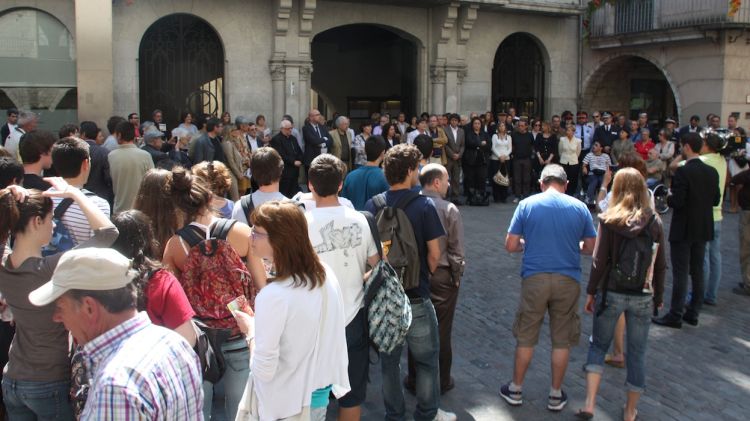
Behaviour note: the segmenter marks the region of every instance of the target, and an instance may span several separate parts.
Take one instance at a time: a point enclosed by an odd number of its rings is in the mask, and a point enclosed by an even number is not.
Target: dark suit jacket
[[[332,145],[332,141],[327,129],[322,125],[318,125],[319,135],[311,124],[307,123],[303,126],[302,135],[304,139],[305,145],[304,157],[303,162],[305,166],[309,166],[313,159],[319,155],[320,155],[322,146],[325,145],[330,152]]]
[[[669,205],[673,210],[673,214],[670,229],[669,242],[704,242],[711,241],[714,235],[713,224],[713,206],[717,206],[720,201],[719,176],[715,169],[703,162],[698,158],[690,160],[676,170],[672,180],[671,192],[667,199]]]
[[[598,140],[603,147],[612,146],[613,142],[619,137],[619,126],[612,124],[609,131],[606,130],[604,125],[600,126],[596,128],[593,136],[592,143]]]
[[[681,127],[678,132],[678,139],[684,135],[690,132],[689,125],[687,125],[682,127]],[[697,126],[697,132],[700,133],[703,129],[703,127],[701,126]]]
[[[109,151],[105,148],[97,144],[91,140],[85,140],[89,146],[90,162],[91,166],[88,180],[84,187],[110,203],[113,206],[114,195],[108,157]]]
[[[293,136],[286,137],[280,132],[270,140],[270,146],[276,150],[281,156],[284,163],[282,178],[296,178],[299,173],[299,167],[294,166],[294,161],[303,161],[303,154],[297,142],[297,139]]]
[[[449,163],[452,159],[451,155],[455,153],[459,153],[459,158],[458,162],[460,162],[465,150],[465,134],[464,129],[457,125],[457,139],[454,139],[452,128],[449,126],[444,129],[449,142],[444,146],[448,155]]]
[[[7,123],[5,123],[0,130],[0,146],[5,146],[5,142],[7,138],[10,134],[10,128]]]

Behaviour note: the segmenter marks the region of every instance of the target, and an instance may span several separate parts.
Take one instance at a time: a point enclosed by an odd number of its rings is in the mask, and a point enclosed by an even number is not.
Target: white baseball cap
[[[46,306],[70,290],[91,290],[102,291],[119,289],[128,285],[135,277],[137,272],[131,269],[131,260],[127,258],[114,249],[104,248],[80,248],[65,252],[60,259],[50,281],[30,293],[29,300],[34,306]]]

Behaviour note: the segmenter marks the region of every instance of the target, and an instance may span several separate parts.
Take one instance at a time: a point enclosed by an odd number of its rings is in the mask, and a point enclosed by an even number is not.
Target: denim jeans
[[[57,420],[74,420],[74,415],[69,401],[70,385],[70,380],[48,382],[34,381],[19,381],[6,377],[2,381],[2,391],[4,398],[4,402],[8,415],[8,419],[16,421]]]
[[[599,175],[595,174],[591,171],[587,174],[587,199],[590,201],[595,201],[597,198],[598,189],[600,188],[603,181],[603,175]]]
[[[629,391],[643,393],[645,386],[645,358],[648,336],[651,320],[653,297],[649,295],[627,295],[609,291],[606,298],[606,307],[600,315],[595,315],[593,321],[593,333],[584,370],[590,372],[602,374],[604,370],[605,355],[611,344],[618,319],[624,311],[626,320],[627,339],[625,356],[627,373],[626,380],[626,386]],[[596,308],[599,309],[602,297],[600,292],[596,299]]]
[[[221,348],[225,360],[226,370],[220,381],[215,384],[203,381],[204,399],[203,414],[206,421],[211,419],[214,388],[222,388],[224,392],[224,404],[225,416],[227,420],[234,420],[237,414],[238,406],[244,392],[250,371],[249,364],[250,354],[244,339],[240,339],[224,343]]]
[[[703,276],[705,284],[705,300],[716,302],[718,290],[722,272],[721,269],[722,262],[721,247],[721,221],[714,221],[714,237],[712,241],[706,243],[706,248],[703,269]]]
[[[422,302],[412,304],[412,322],[406,337],[406,342],[413,357],[416,367],[416,390],[417,404],[414,414],[414,421],[431,421],[436,417],[440,399],[439,374],[439,337],[436,314],[430,299],[426,299]],[[400,364],[403,348],[401,344],[391,354],[381,353],[381,363],[384,403],[386,411],[386,420],[393,421],[405,421],[405,407],[403,391],[401,383],[401,368]]]

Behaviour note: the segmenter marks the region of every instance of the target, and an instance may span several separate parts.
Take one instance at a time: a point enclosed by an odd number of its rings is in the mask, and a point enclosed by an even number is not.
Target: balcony
[[[705,38],[708,30],[750,27],[750,1],[743,1],[740,8],[734,16],[729,16],[729,0],[619,0],[613,4],[606,3],[592,14],[589,25],[592,48],[606,48],[618,46],[643,44]]]

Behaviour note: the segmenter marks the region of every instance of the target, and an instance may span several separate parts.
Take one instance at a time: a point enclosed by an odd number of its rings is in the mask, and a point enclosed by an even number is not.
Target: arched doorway
[[[544,54],[538,42],[529,35],[522,33],[516,33],[509,36],[501,43],[496,52],[492,74],[492,103],[494,112],[506,111],[513,106],[519,115],[544,117],[545,108],[546,76],[546,62]]]
[[[583,99],[583,107],[587,110],[605,110],[617,113],[623,113],[630,119],[637,119],[639,112],[647,112],[652,123],[660,126],[667,117],[679,117],[680,112],[676,93],[662,70],[645,58],[631,55],[622,55],[607,61],[594,71],[585,81]]]
[[[371,113],[386,111],[394,115],[401,111],[409,115],[416,114],[417,96],[417,43],[398,30],[370,24],[354,24],[329,29],[315,36],[311,45],[313,68],[311,88],[318,94],[318,106],[330,116],[333,112],[348,115],[354,128],[370,117]]]
[[[203,19],[187,14],[173,14],[160,19],[150,26],[143,36],[139,50],[139,74],[140,110],[143,120],[150,120],[152,111],[156,109],[162,110],[165,122],[169,128],[177,127],[181,113],[221,115],[224,107],[224,51],[222,43],[216,31]]]
[[[40,128],[57,131],[63,124],[77,121],[77,92],[75,44],[71,33],[61,22],[51,15],[39,10],[23,8],[13,10],[0,14],[0,37],[3,41],[0,50],[0,108],[6,110],[10,108],[32,111],[40,115]]]

